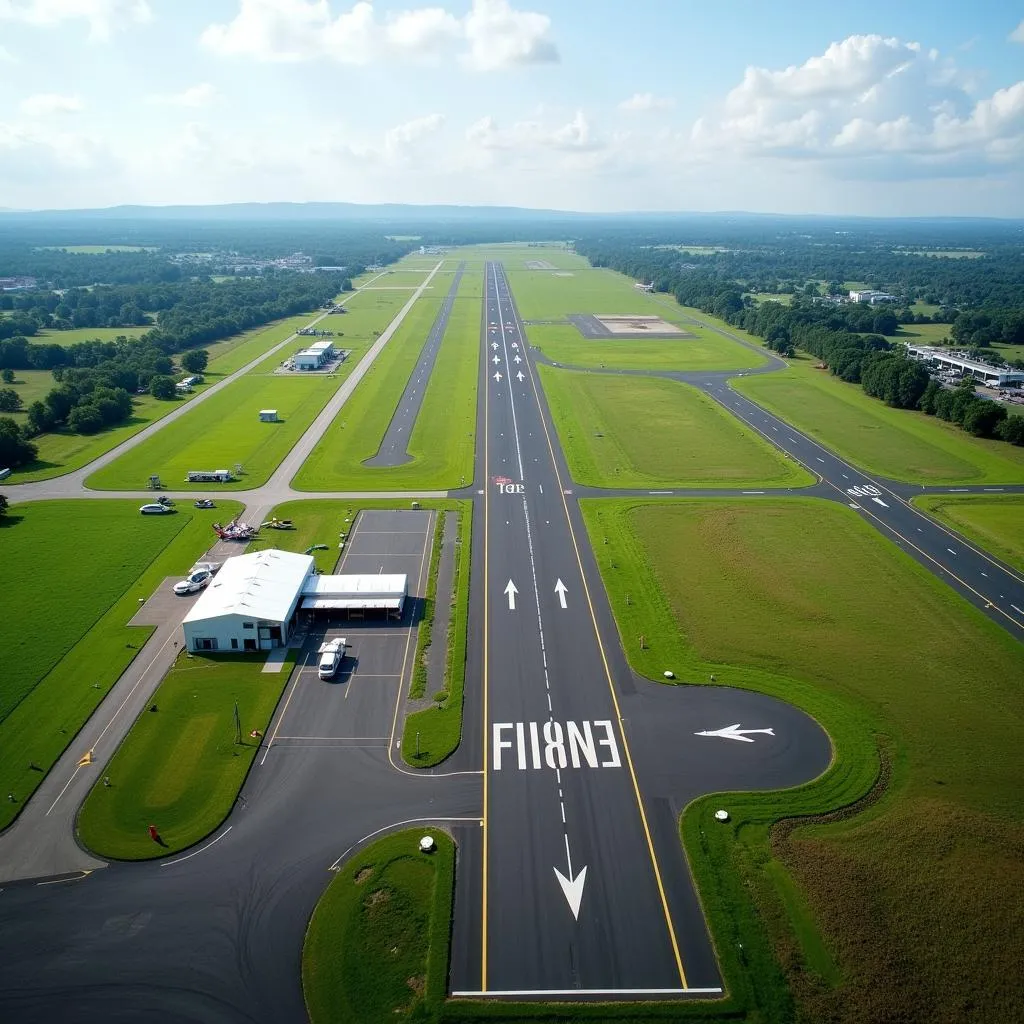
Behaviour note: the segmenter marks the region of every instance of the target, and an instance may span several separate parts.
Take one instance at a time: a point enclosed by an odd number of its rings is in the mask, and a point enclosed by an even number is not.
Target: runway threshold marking
[[[596,618],[591,591],[583,565],[578,541],[566,499],[566,492],[559,469],[532,362],[529,358],[526,363],[531,385],[538,410],[553,470],[559,485],[563,510],[570,535],[591,621],[620,730],[623,752],[630,776],[658,890],[678,972],[683,988],[688,986],[677,937],[668,904],[667,895],[655,852],[651,833],[625,731],[622,725],[623,719],[604,645]],[[515,323],[517,332],[522,336],[521,323],[517,315]]]

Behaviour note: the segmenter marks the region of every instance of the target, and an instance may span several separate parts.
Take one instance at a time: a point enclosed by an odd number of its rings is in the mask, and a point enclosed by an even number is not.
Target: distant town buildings
[[[7,277],[0,277],[0,291],[14,291],[35,289],[37,282],[36,277],[22,276],[9,276]]]

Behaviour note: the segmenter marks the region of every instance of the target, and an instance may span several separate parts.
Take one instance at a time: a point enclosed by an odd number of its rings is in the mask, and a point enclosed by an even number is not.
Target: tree
[[[201,374],[206,370],[209,360],[209,352],[205,349],[195,349],[185,352],[182,356],[180,361],[183,369],[189,373],[194,374]]]
[[[0,378],[5,383],[10,384],[14,382],[15,376],[13,369],[9,368],[4,368],[0,373]]]
[[[157,399],[166,400],[174,399],[176,393],[175,381],[171,377],[162,375],[156,375],[152,377],[149,387],[151,395]]]
[[[6,516],[9,506],[8,499],[4,495],[0,494],[0,517]]]
[[[22,407],[22,400],[17,391],[12,388],[0,388],[0,412],[11,412],[20,411]]]
[[[78,405],[68,416],[68,428],[75,433],[84,434],[94,434],[104,427],[104,419],[101,411],[91,404]]]
[[[17,423],[9,417],[0,417],[0,467],[9,468],[15,468],[30,463],[35,460],[37,452],[36,446],[25,439]]]
[[[54,424],[52,415],[48,407],[41,401],[37,400],[30,405],[27,411],[27,429],[30,435],[34,436],[49,431]]]
[[[1001,422],[1007,418],[1007,411],[1004,406],[993,401],[977,398],[974,403],[966,410],[962,425],[964,430],[978,437],[991,437]]]
[[[1024,416],[1014,415],[1008,415],[996,428],[995,435],[1006,442],[1019,446],[1024,446]]]

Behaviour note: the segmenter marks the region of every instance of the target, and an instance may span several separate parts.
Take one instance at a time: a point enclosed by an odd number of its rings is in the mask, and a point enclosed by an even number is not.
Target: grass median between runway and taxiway
[[[1024,881],[1021,872],[1024,815],[1020,801],[1020,689],[1024,652],[1016,641],[842,505],[809,499],[737,501],[620,499],[581,503],[627,655],[635,669],[655,679],[668,668],[683,682],[744,686],[793,702],[816,716],[833,738],[837,758],[822,780],[779,794],[724,794],[695,801],[683,816],[682,833],[733,1004],[766,1020],[790,1019],[792,998],[802,1019],[856,1022],[871,1019],[938,1019],[949,1012],[949,977],[971,978],[970,994],[955,1002],[958,1020],[1008,1020],[1024,1000],[1013,952],[1024,942],[1024,909],[1005,895]],[[882,783],[860,815],[845,810],[871,791],[882,763]],[[805,826],[772,830],[774,821],[804,816]],[[730,825],[713,821],[718,807],[731,811]]]
[[[815,479],[795,462],[786,458],[752,429],[694,387],[669,379],[584,373],[539,366],[540,377],[574,482],[581,485],[600,487],[799,487],[813,485]]]
[[[1016,494],[997,495],[993,494],[958,495],[922,495],[911,500],[914,504],[937,520],[957,531],[979,547],[1004,561],[1019,572],[1024,573],[1024,495]]]
[[[472,501],[456,499],[418,499],[420,509],[453,512],[459,515],[459,527],[455,550],[454,599],[447,639],[445,678],[442,689],[449,695],[443,702],[405,714],[402,743],[402,756],[412,767],[430,767],[446,759],[457,749],[461,739],[463,723],[472,531]],[[308,499],[285,503],[273,509],[273,516],[294,521],[295,529],[286,531],[264,531],[260,539],[250,544],[248,551],[271,547],[301,552],[317,544],[325,544],[326,550],[312,551],[318,569],[325,573],[335,572],[342,552],[338,539],[341,532],[350,533],[360,511],[382,509],[410,509],[411,501],[407,499]],[[420,757],[415,756],[417,731],[420,735]]]
[[[791,360],[788,370],[762,375],[752,375],[732,382],[736,390],[815,439],[861,469],[895,480],[926,485],[1018,483],[1024,476],[1024,449],[999,441],[972,437],[959,427],[918,411],[895,409],[867,395],[860,386],[843,382],[824,369],[816,369],[817,360],[803,356]]]
[[[154,859],[182,850],[207,837],[221,824],[233,806],[262,740],[251,731],[265,732],[295,664],[296,651],[289,651],[280,673],[263,673],[267,652],[193,656],[182,652],[94,785],[78,814],[78,836],[85,846],[100,856],[126,860]],[[242,742],[236,742],[235,707],[237,701]],[[155,825],[163,842],[157,843],[149,836],[148,825]]]
[[[365,466],[364,461],[377,455],[443,301],[443,293],[422,297],[298,472],[293,485],[306,490],[392,490],[457,488],[472,480],[480,335],[480,297],[463,297],[463,292],[480,276],[467,273],[460,283],[459,296],[455,299],[416,420],[400,445],[413,460],[393,467]]]
[[[306,1005],[312,1024],[332,1024],[342,1021],[376,1024],[389,1022],[434,1020],[444,1001],[447,987],[456,847],[448,834],[434,827],[402,831],[379,840],[356,853],[340,868],[318,903],[309,924],[302,953],[302,981]],[[429,854],[418,849],[421,836],[432,835],[437,848]]]
[[[13,505],[0,521],[0,558],[11,600],[5,605],[0,680],[0,790],[15,797],[0,804],[0,828],[8,825],[153,632],[153,627],[126,625],[139,610],[139,598],[148,598],[168,574],[184,573],[216,540],[209,527],[211,513],[180,506],[176,515],[140,516],[138,500],[58,500]],[[229,502],[220,512],[230,514],[241,507]]]

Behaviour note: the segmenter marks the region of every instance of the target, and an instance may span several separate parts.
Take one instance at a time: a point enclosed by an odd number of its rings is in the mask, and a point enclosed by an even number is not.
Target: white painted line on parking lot
[[[1024,616],[1024,611],[1020,608],[1013,604],[1010,605],[1012,610],[1023,616]]]
[[[955,550],[947,547],[947,551],[951,554],[955,556],[957,553]]]
[[[309,657],[308,652],[304,657],[303,664],[296,673],[291,685],[291,689],[281,713],[279,717],[262,758],[259,763],[261,767],[264,764],[286,714],[291,700],[296,690],[303,671],[308,665]]]
[[[232,830],[233,826],[228,826],[225,830],[207,845],[185,856],[169,862],[165,862],[161,863],[161,867],[171,866],[188,860],[206,851],[218,842]]]

